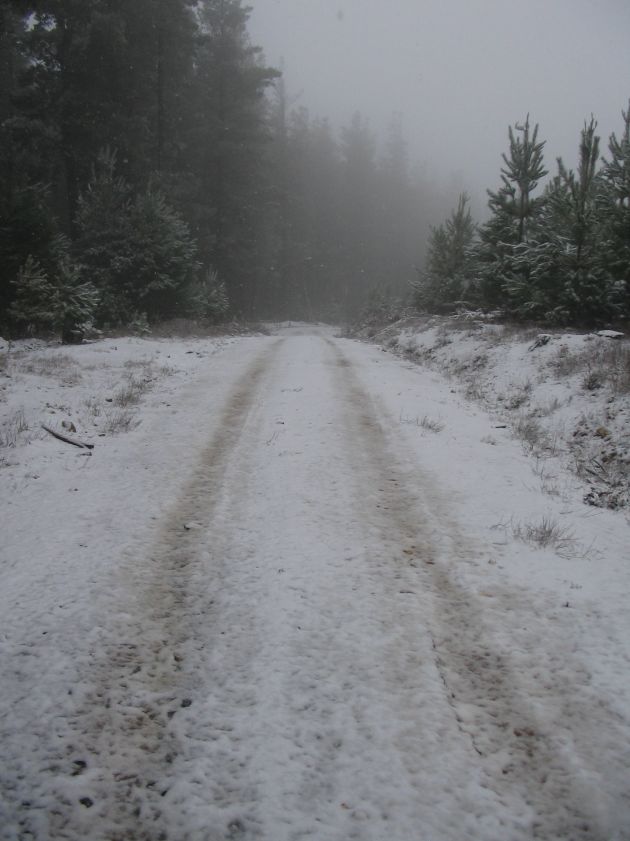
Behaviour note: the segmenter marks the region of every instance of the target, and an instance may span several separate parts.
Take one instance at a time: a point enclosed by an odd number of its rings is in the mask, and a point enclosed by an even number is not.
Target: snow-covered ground
[[[504,411],[468,398],[491,394],[481,378],[460,382],[435,356],[461,353],[460,376],[480,335],[398,329],[385,343],[432,360],[429,368],[369,345],[335,337],[328,328],[297,325],[268,336],[177,341],[121,338],[73,348],[17,344],[0,360],[0,502],[4,514],[0,563],[0,838],[73,841],[217,841],[221,839],[348,841],[518,841],[532,839],[630,840],[630,565],[627,514],[602,507],[608,488],[598,477],[593,506],[583,502],[590,488],[566,468],[572,455],[546,425],[555,414],[570,428],[575,400],[591,406],[610,385],[568,391],[555,359],[559,338],[522,356],[513,342],[487,342],[469,374],[492,372]],[[604,464],[623,465],[623,395],[615,393],[604,434],[578,433],[583,460],[599,457],[585,445],[616,446]],[[515,413],[533,402],[550,402],[527,437]],[[40,429],[42,423],[94,448],[73,447]],[[546,387],[535,372],[546,360],[559,377]]]
[[[582,477],[586,485],[584,499],[590,506],[614,508],[630,507],[630,343],[620,332],[607,330],[590,333],[553,332],[543,333],[484,322],[466,314],[457,317],[411,318],[385,329],[378,338],[381,344],[464,385],[464,394],[498,416],[523,442],[525,447],[539,462],[538,468],[545,492],[554,494],[562,491],[552,475],[563,467]]]

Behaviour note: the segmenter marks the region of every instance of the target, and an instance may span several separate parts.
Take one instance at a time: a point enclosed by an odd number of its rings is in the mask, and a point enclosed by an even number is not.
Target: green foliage
[[[251,312],[259,263],[257,236],[263,214],[265,147],[270,138],[265,121],[266,114],[264,92],[279,75],[278,71],[262,64],[260,49],[251,45],[247,31],[247,24],[251,10],[238,0],[204,0],[199,5],[200,35],[197,54],[197,74],[192,96],[194,112],[187,140],[188,154],[195,173],[187,198],[187,205],[192,208],[191,223],[198,237],[199,252],[204,268],[215,268],[224,280],[233,306],[241,312]]]
[[[40,185],[29,187],[22,187],[0,196],[0,325],[7,326],[7,315],[14,300],[16,292],[15,281],[21,268],[25,265],[29,258],[40,264],[44,271],[49,271],[54,267],[53,244],[56,233],[54,222],[46,205],[47,191]]]
[[[62,341],[68,343],[81,340],[86,327],[91,324],[98,301],[98,293],[91,283],[82,281],[79,268],[71,259],[66,241],[59,237],[55,244],[56,267],[54,276],[49,276],[39,262],[30,255],[19,271],[14,285],[16,290],[14,300],[9,309],[10,318],[20,331],[29,333],[45,331],[53,331],[61,334]]]
[[[184,219],[168,204],[162,192],[150,188],[134,197],[130,187],[116,172],[116,156],[105,150],[100,156],[87,189],[80,197],[76,222],[79,234],[76,244],[77,257],[84,270],[89,273],[102,296],[98,312],[98,323],[128,324],[137,312],[145,313],[150,322],[173,316],[183,307],[183,290],[192,280],[197,269],[195,245]]]
[[[312,120],[304,108],[292,113],[290,97],[247,34],[250,9],[240,0],[38,0],[32,3],[0,0],[0,326],[3,330],[56,329],[70,335],[94,310],[95,295],[86,280],[98,291],[97,321],[119,325],[189,313],[216,320],[227,313],[227,295],[233,311],[275,317],[354,317],[365,304],[369,290],[384,279],[400,294],[430,228],[429,208],[445,205],[426,179],[411,174],[400,114],[394,118],[381,160],[367,119],[357,113],[336,139],[325,120]],[[431,233],[426,267],[415,286],[416,301],[424,307],[450,309],[462,301],[489,308],[501,307],[509,316],[587,324],[630,315],[630,119],[625,112],[622,133],[610,138],[608,159],[599,170],[594,120],[583,131],[579,164],[574,174],[560,162],[557,176],[542,194],[537,191],[546,173],[538,127],[526,120],[509,128],[498,190],[489,192],[490,219],[474,234],[466,202]],[[59,232],[73,240],[59,251]],[[275,103],[264,97],[275,82]]]
[[[504,287],[508,312],[516,317],[541,320],[561,324],[601,324],[623,314],[621,281],[612,271],[611,251],[619,260],[621,248],[610,237],[608,220],[616,213],[611,186],[597,169],[599,157],[599,139],[595,133],[597,123],[593,119],[582,129],[577,171],[569,170],[558,160],[558,174],[546,189],[544,207],[529,240],[514,247],[510,269],[505,278]]]
[[[19,270],[17,278],[13,283],[15,287],[14,299],[9,308],[9,315],[12,322],[26,331],[34,331],[51,329],[55,320],[54,307],[54,300],[55,290],[41,264],[34,258],[29,256],[24,264]]]
[[[183,290],[191,281],[197,269],[195,244],[183,219],[167,202],[163,194],[157,190],[149,189],[137,196],[130,209],[129,224],[130,235],[127,244],[129,258],[128,273],[123,282],[127,284],[131,297],[140,309],[146,313],[150,322],[176,315],[181,306]]]
[[[622,112],[624,127],[620,139],[613,132],[609,142],[609,159],[604,161],[600,176],[600,187],[596,200],[596,207],[598,215],[598,259],[599,265],[609,278],[613,288],[612,296],[626,316],[630,315],[630,102],[627,110]]]
[[[53,327],[60,332],[63,343],[70,343],[81,341],[85,332],[93,323],[99,300],[99,294],[92,282],[82,280],[81,268],[72,260],[68,241],[62,237],[56,239],[56,251],[57,268],[55,279],[54,312]]]
[[[208,270],[202,278],[198,278],[190,284],[186,291],[185,313],[192,317],[205,319],[215,323],[219,322],[226,317],[229,311],[229,301],[224,283],[220,281],[215,271]]]
[[[432,230],[429,242],[425,270],[414,285],[415,304],[420,308],[432,311],[447,311],[455,309],[468,292],[470,264],[470,250],[473,240],[475,229],[468,205],[469,198],[465,193],[460,195],[457,207],[443,224]]]
[[[475,285],[478,302],[490,308],[500,306],[503,302],[505,282],[514,274],[514,248],[529,241],[531,228],[535,228],[546,198],[533,196],[540,181],[547,173],[543,163],[544,141],[538,141],[538,124],[530,131],[529,114],[524,123],[509,127],[509,154],[503,154],[504,166],[501,170],[501,186],[496,192],[488,191],[491,217],[479,230],[479,241],[475,250]]]
[[[547,173],[543,163],[543,150],[545,142],[538,142],[538,123],[530,134],[529,114],[523,124],[516,124],[514,128],[509,127],[509,155],[502,155],[505,166],[501,171],[502,186],[495,192],[489,191],[489,206],[497,214],[503,214],[510,223],[511,235],[509,239],[519,243],[527,241],[529,227],[536,219],[544,200],[532,196],[540,181]]]

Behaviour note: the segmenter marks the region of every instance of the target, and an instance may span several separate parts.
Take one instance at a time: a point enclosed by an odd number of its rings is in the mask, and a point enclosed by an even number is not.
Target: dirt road
[[[494,588],[492,600],[467,590],[458,571],[462,564],[487,563],[487,547],[468,535],[454,513],[448,477],[435,477],[404,444],[398,421],[363,379],[361,347],[318,334],[262,340],[212,419],[210,438],[194,458],[195,468],[160,523],[148,552],[121,561],[112,572],[129,597],[94,645],[72,720],[74,741],[65,756],[75,767],[55,809],[25,838],[104,839],[115,841],[219,841],[225,839],[345,841],[518,841],[532,838],[601,841],[628,838],[620,822],[623,782],[617,804],[602,803],[593,784],[603,769],[589,763],[592,733],[600,724],[611,739],[616,736],[608,710],[579,698],[580,666],[568,659],[551,667],[552,682],[536,683],[520,647],[539,646],[544,660],[544,630],[535,628],[541,607],[522,593]],[[75,801],[75,787],[88,785],[90,803]],[[591,728],[585,735],[570,724],[590,715]],[[514,627],[513,649],[505,640],[505,627]],[[556,710],[557,728],[550,729],[548,709]]]

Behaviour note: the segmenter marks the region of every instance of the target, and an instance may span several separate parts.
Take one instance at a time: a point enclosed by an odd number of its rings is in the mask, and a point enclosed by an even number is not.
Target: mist
[[[101,0],[48,0],[40,3],[0,5],[0,334],[19,337],[43,330],[55,330],[66,341],[81,340],[84,324],[107,328],[185,318],[214,323],[227,317],[320,320],[349,324],[382,306],[390,319],[411,306],[421,310],[505,306],[508,292],[513,316],[546,320],[607,322],[630,313],[630,266],[625,184],[620,182],[630,144],[630,121],[621,116],[630,95],[630,6],[626,0],[534,0],[418,1],[346,0],[252,0],[134,0],[101,14]],[[504,152],[515,166],[501,184]],[[607,149],[613,131],[624,142]]]
[[[254,0],[249,26],[253,43],[261,46],[269,63],[282,66],[291,100],[338,127],[348,123],[355,109],[369,118],[373,130],[383,139],[394,112],[401,112],[411,161],[423,166],[424,173],[452,194],[464,189],[471,194],[475,214],[483,213],[487,188],[495,188],[500,180],[501,155],[507,147],[507,127],[527,117],[540,125],[540,138],[546,140],[545,159],[551,171],[559,155],[569,167],[575,164],[581,127],[594,114],[604,150],[611,131],[621,131],[621,114],[630,94],[630,52],[627,47],[630,30],[630,5],[623,0],[567,0],[519,2],[512,0],[396,0],[388,5],[376,0],[339,0],[320,4],[306,0]]]

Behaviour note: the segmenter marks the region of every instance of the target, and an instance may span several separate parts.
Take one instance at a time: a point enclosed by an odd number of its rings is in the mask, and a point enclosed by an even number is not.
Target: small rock
[[[89,808],[93,806],[93,800],[89,797],[84,797],[79,800],[81,804],[87,808]]]
[[[605,427],[601,426],[596,429],[594,434],[598,437],[603,439],[604,438],[608,438],[611,434],[609,430]]]
[[[72,762],[74,767],[72,774],[72,776],[78,776],[86,769],[87,765],[86,761],[82,760],[76,760]]]

